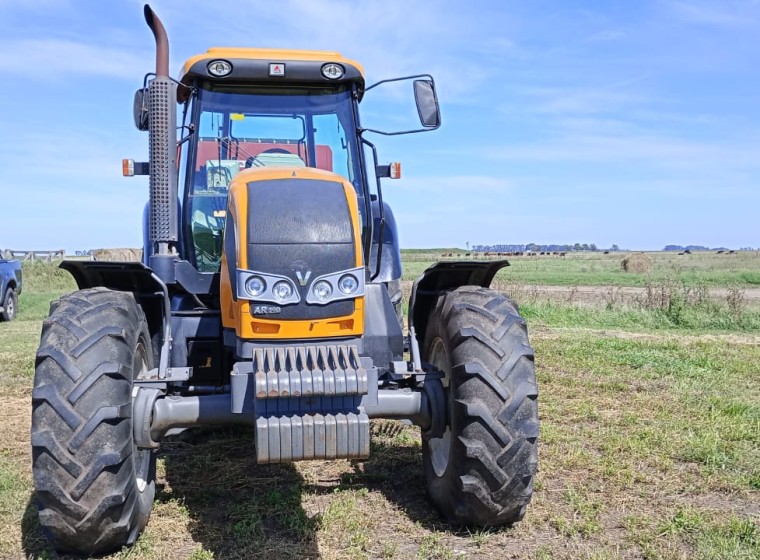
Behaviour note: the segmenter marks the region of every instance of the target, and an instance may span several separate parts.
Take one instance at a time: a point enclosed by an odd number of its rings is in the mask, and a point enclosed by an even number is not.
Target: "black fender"
[[[500,269],[510,265],[506,259],[496,261],[448,261],[438,262],[426,269],[413,285],[410,298],[408,319],[410,331],[413,327],[419,342],[424,340],[428,317],[439,296],[444,293],[462,286],[471,285],[485,287],[489,287],[495,275]]]
[[[85,261],[63,260],[59,267],[69,272],[77,283],[79,289],[102,287],[117,291],[131,292],[145,313],[151,336],[158,333],[163,341],[166,328],[170,320],[170,307],[167,287],[159,278],[152,269],[140,262]]]

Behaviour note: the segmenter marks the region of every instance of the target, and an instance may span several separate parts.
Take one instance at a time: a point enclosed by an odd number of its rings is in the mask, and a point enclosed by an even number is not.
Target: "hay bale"
[[[623,271],[633,273],[645,274],[651,272],[653,266],[653,262],[652,258],[643,252],[636,252],[628,255],[623,259],[621,264]]]
[[[116,249],[97,249],[92,251],[92,256],[94,260],[101,261],[132,262],[140,262],[142,259],[142,249],[120,248]]]

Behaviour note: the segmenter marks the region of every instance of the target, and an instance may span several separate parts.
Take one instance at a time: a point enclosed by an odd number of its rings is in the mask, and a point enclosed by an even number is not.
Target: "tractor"
[[[458,526],[493,527],[521,521],[533,491],[539,429],[534,358],[525,323],[512,299],[488,287],[506,261],[442,261],[430,267],[412,284],[406,321],[402,310],[401,257],[394,213],[382,197],[381,179],[399,177],[399,164],[381,165],[369,135],[422,132],[438,128],[441,120],[434,80],[428,73],[366,85],[362,65],[335,52],[216,47],[185,62],[180,79],[170,78],[168,33],[147,4],[143,13],[156,41],[156,68],[136,91],[133,115],[137,128],[148,132],[149,162],[123,161],[124,175],[149,175],[149,195],[143,216],[143,262],[64,261],[60,266],[74,277],[79,290],[52,302],[36,354],[31,435],[34,486],[41,528],[57,549],[95,555],[134,543],[148,522],[155,494],[156,456],[162,438],[197,426],[244,425],[258,464],[369,457],[372,418],[397,419],[421,428],[422,466],[430,501],[447,521]],[[410,81],[420,122],[419,128],[392,132],[362,128],[359,105],[377,84]]]

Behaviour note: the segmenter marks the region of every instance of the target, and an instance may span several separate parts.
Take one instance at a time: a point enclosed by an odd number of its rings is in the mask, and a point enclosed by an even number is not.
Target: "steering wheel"
[[[260,152],[259,155],[264,154],[287,154],[292,155],[292,152],[282,148],[271,148]],[[251,156],[246,159],[244,168],[252,168],[257,160],[257,156]]]

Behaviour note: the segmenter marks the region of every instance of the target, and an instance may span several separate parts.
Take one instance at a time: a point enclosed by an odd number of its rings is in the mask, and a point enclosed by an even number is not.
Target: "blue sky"
[[[177,75],[184,60],[213,46],[244,46],[335,50],[364,64],[368,81],[427,71],[436,77],[444,125],[433,133],[378,139],[382,161],[402,161],[404,179],[385,183],[384,194],[395,210],[403,247],[433,247],[499,243],[590,243],[656,250],[669,243],[735,247],[760,245],[760,6],[758,0],[607,0],[375,1],[303,0],[204,2],[162,0],[151,3],[169,30],[173,73]],[[146,159],[147,136],[132,127],[132,95],[154,63],[153,41],[138,1],[0,0],[0,118],[4,131],[0,138],[0,248],[34,250],[141,246],[141,211],[148,195],[146,178],[121,178],[121,158]],[[363,124],[380,128],[403,126],[406,115],[393,92],[379,92],[366,100]]]

